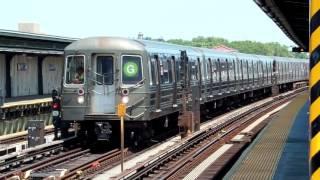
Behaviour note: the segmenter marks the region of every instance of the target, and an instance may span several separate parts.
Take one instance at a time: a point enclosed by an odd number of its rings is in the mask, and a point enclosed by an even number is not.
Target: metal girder
[[[309,46],[308,40],[309,42],[309,0],[254,0],[255,3],[275,22],[289,38],[302,48],[307,50]]]

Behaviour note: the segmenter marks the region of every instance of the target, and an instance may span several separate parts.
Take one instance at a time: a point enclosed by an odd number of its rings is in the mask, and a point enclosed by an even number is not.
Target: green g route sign
[[[134,77],[138,75],[138,65],[136,63],[132,62],[126,62],[123,67],[124,67],[123,72],[124,70],[124,74],[128,77]]]

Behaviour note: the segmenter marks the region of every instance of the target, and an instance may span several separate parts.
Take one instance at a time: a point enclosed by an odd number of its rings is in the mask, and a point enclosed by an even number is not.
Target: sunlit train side
[[[227,106],[231,103],[239,103],[239,99],[245,100],[255,96],[266,96],[271,94],[271,88],[276,78],[278,87],[288,90],[292,87],[293,82],[304,81],[308,78],[307,70],[308,64],[306,60],[288,58],[272,57],[235,53],[224,53],[202,48],[196,48],[151,41],[109,37],[96,37],[79,40],[65,48],[65,67],[63,85],[61,92],[62,96],[62,121],[76,122],[80,124],[80,136],[85,135],[92,139],[109,140],[118,137],[119,122],[116,113],[116,105],[122,102],[124,96],[128,97],[127,114],[125,118],[126,136],[134,142],[147,138],[177,125],[178,116],[181,111],[182,97],[181,85],[182,80],[181,65],[182,51],[186,53],[188,61],[185,81],[189,87],[198,86],[201,92],[201,112],[206,113]]]

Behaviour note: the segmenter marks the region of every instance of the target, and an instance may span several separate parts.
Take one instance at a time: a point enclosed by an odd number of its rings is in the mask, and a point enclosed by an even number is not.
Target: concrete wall
[[[37,57],[31,56],[30,56],[17,55],[12,58],[11,63],[11,75],[10,73],[11,81],[11,96],[14,97],[20,96],[37,95],[38,93],[38,62]]]
[[[61,89],[61,85],[63,69],[63,62],[64,58],[62,57],[46,57],[43,61],[42,65],[43,85],[43,94],[51,94],[51,91],[54,89]]]
[[[5,96],[6,94],[6,90],[5,86],[6,80],[6,69],[5,56],[4,54],[0,54],[0,89],[2,89],[2,94],[0,94],[0,96]]]

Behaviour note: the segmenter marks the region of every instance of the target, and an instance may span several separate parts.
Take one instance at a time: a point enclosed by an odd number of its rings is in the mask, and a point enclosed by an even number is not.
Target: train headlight
[[[83,104],[84,102],[84,96],[78,96],[77,100],[79,104]]]
[[[129,97],[127,96],[122,96],[121,101],[122,103],[127,104],[129,101]]]

